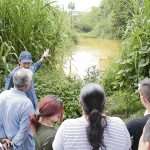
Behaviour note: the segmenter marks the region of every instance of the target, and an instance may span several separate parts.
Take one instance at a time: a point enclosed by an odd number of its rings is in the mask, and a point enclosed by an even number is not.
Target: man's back
[[[147,115],[142,118],[137,119],[129,121],[127,124],[127,127],[131,137],[132,141],[132,150],[137,150],[138,148],[139,141],[143,131],[143,129],[147,121],[150,117],[150,114]]]
[[[0,94],[0,117],[1,125],[3,128],[4,133],[7,139],[8,137],[13,143],[15,147],[20,149],[21,147],[25,148],[24,145],[26,142],[29,143],[30,147],[32,144],[32,138],[31,133],[29,127],[29,116],[34,110],[31,102],[27,97],[24,92],[22,92],[16,89],[12,88],[12,89],[5,91]],[[26,150],[31,149],[33,148],[30,148],[26,147]],[[26,140],[28,139],[29,141]]]
[[[13,77],[14,75],[20,68],[18,65],[17,67],[13,69],[11,73],[5,78],[5,89],[8,90],[9,90],[9,89],[14,87],[13,81]],[[37,103],[37,98],[35,93],[34,84],[32,80],[32,84],[31,87],[27,92],[26,90],[26,94],[31,101],[34,107],[34,109],[36,109]],[[29,68],[34,74],[39,68],[40,68],[41,64],[37,62],[38,63],[32,64],[34,65]]]

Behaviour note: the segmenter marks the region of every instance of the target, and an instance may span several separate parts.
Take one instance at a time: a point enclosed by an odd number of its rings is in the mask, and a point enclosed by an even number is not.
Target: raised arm
[[[37,62],[33,64],[31,68],[33,72],[34,73],[39,70],[42,65],[42,63],[44,60],[45,59],[49,56],[49,49],[46,49],[40,59],[40,60],[37,61]]]

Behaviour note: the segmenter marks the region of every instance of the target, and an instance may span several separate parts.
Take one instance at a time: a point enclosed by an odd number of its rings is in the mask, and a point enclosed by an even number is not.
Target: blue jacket
[[[35,110],[36,110],[37,104],[37,97],[35,92],[34,83],[32,80],[32,86],[30,90],[26,92],[26,94],[31,101]],[[20,68],[18,65],[17,67],[12,70],[12,72],[8,75],[9,76],[5,78],[5,89],[7,90],[13,87],[14,87],[13,80],[13,76],[16,71]],[[33,64],[30,68],[30,69],[33,73],[33,74],[41,67],[42,63],[38,61],[37,62]]]

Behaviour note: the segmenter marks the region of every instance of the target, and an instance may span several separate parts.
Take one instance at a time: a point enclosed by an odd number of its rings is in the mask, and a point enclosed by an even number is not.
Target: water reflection
[[[73,74],[72,73],[81,77],[81,78],[85,76],[88,70],[88,68],[93,67],[91,66],[96,66],[97,69],[99,69],[99,54],[94,53],[98,50],[94,51],[96,50],[91,51],[91,48],[87,47],[79,46],[77,46],[75,51],[70,58],[70,60],[68,60],[65,64],[65,70],[66,74],[71,74],[69,73]]]
[[[64,65],[64,70],[66,74],[73,74],[82,78],[87,74],[87,71],[89,67],[95,66],[97,70],[98,70],[101,72],[105,71],[111,63],[112,59],[118,56],[119,52],[118,50],[120,46],[120,42],[116,41],[108,40],[102,40],[86,38],[87,39],[80,39],[80,43],[73,49],[72,57],[71,55]]]

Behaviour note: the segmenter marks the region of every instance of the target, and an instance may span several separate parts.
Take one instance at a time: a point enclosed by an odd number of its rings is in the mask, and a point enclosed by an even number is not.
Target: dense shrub
[[[150,69],[149,71],[150,65],[150,20],[150,10],[149,12],[150,1],[146,0],[145,1],[144,5],[142,8],[138,5],[138,10],[139,10],[131,21],[129,21],[124,37],[123,46],[122,44],[123,53],[121,58],[118,62],[118,65],[116,70],[112,70],[112,72],[108,73],[110,74],[114,73],[115,75],[112,82],[110,82],[110,87],[112,87],[116,90],[129,88],[134,91],[137,87],[138,82],[142,79],[146,77],[150,77]],[[106,76],[106,80],[104,80],[105,84],[106,84],[109,78],[110,78],[108,74],[108,78]]]
[[[122,55],[120,59],[114,65],[109,68],[103,79],[103,83],[108,92],[110,99],[118,99],[116,100],[110,100],[109,104],[110,108],[109,112],[113,114],[127,114],[126,117],[129,117],[129,114],[135,113],[139,115],[141,114],[142,106],[137,98],[134,93],[137,89],[138,82],[144,78],[149,77],[150,77],[150,22],[150,13],[149,9],[150,5],[150,1],[148,0],[144,0],[142,5],[141,1],[135,0],[134,1],[134,6],[133,10],[134,14],[132,19],[128,21],[127,27],[123,37],[124,38],[122,46]],[[134,115],[131,115],[131,118],[134,118]],[[141,113],[136,113],[136,112],[140,112]]]
[[[85,80],[78,79],[74,77],[68,77],[62,72],[54,70],[53,72],[46,67],[48,66],[44,66],[36,76],[35,78],[36,88],[37,94],[39,99],[44,96],[49,94],[53,94],[58,96],[63,100],[65,109],[65,118],[73,118],[78,117],[80,116],[82,112],[81,107],[79,103],[79,97],[80,91],[83,85],[91,82],[95,82],[98,83],[99,81],[99,75],[95,67],[94,66],[88,70],[87,75],[84,79]]]
[[[35,58],[42,51],[46,48],[51,48],[51,55],[53,56],[55,52],[55,48],[62,45],[62,42],[64,42],[68,35],[69,30],[68,26],[67,28],[65,27],[67,22],[64,22],[65,13],[60,11],[56,7],[52,6],[51,2],[47,3],[46,4],[44,0],[0,0],[0,33],[1,38],[2,37],[3,41],[7,42],[11,41],[12,44],[16,50],[17,53],[21,51],[22,49],[26,49],[30,50]]]
[[[62,65],[64,54],[68,48],[68,46],[72,45],[73,41],[77,41],[76,37],[75,37],[71,31],[71,27],[69,17],[66,13],[58,9],[51,1],[47,2],[44,0],[0,0],[0,62],[1,60],[0,69],[0,74],[3,80],[4,74],[8,73],[8,69],[12,67],[10,66],[17,63],[17,57],[21,51],[27,49],[32,53],[34,61],[38,59],[46,48],[50,48],[49,67],[55,68],[59,65]],[[0,83],[2,83],[1,79]]]
[[[102,0],[99,6],[97,7],[93,7],[93,8],[90,12],[86,13],[83,13],[79,14],[78,19],[76,16],[75,21],[75,27],[76,27],[78,31],[85,32],[89,32],[88,34],[89,36],[113,39],[118,39],[122,38],[128,22],[133,16],[133,11],[134,11],[133,7],[135,3],[134,4],[134,0]]]
[[[138,94],[131,91],[125,90],[123,91],[119,90],[121,91],[117,91],[112,94],[114,95],[112,95],[108,98],[107,105],[106,109],[108,114],[113,115],[119,116],[123,118],[129,118],[130,116],[131,115],[140,110],[142,107],[141,103],[138,97]]]
[[[79,103],[79,95],[82,83],[80,80],[75,79],[63,76],[63,74],[59,72],[52,73],[51,71],[44,71],[44,69],[38,73],[38,74],[35,79],[36,81],[36,88],[37,94],[39,99],[44,96],[49,94],[53,94],[58,96],[63,100],[65,108],[65,118],[69,118],[74,117],[72,118],[79,116],[81,113],[81,111]]]

